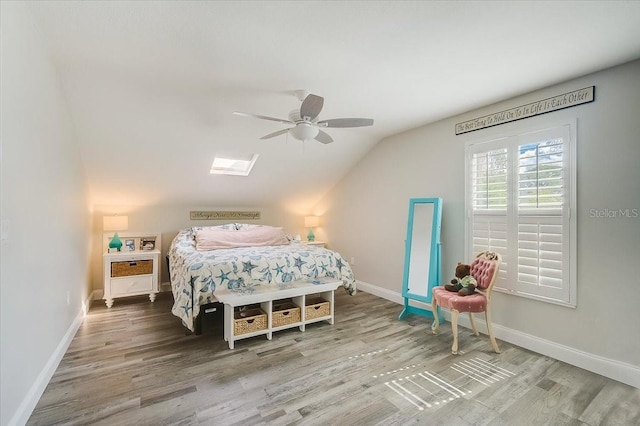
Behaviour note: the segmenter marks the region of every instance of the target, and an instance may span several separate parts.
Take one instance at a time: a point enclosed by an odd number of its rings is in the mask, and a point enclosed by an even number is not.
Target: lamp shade
[[[317,216],[306,216],[304,219],[305,228],[306,227],[317,227],[319,224],[319,217]]]
[[[103,227],[104,231],[124,231],[128,230],[128,216],[112,215],[114,216],[103,216]]]

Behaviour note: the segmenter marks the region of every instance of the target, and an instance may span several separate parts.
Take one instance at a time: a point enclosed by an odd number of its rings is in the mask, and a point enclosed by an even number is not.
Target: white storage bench
[[[334,291],[343,283],[335,278],[323,278],[303,280],[278,285],[253,287],[251,292],[222,292],[215,297],[224,305],[224,338],[232,350],[236,340],[262,335],[266,335],[270,341],[274,331],[297,327],[304,332],[306,324],[322,321],[334,322]],[[237,312],[236,307],[244,307],[259,304],[259,309],[248,309]]]

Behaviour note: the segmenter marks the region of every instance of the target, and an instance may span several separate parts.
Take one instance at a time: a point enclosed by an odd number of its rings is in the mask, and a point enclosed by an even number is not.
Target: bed
[[[307,245],[288,236],[280,228],[263,225],[234,224],[205,227],[193,227],[179,231],[169,247],[168,257],[171,285],[174,298],[172,313],[181,319],[185,327],[192,331],[196,331],[196,322],[202,306],[215,302],[220,292],[250,293],[257,287],[265,285],[287,287],[287,283],[304,279],[334,278],[340,280],[345,290],[352,295],[356,293],[356,285],[351,267],[339,253],[319,246]]]

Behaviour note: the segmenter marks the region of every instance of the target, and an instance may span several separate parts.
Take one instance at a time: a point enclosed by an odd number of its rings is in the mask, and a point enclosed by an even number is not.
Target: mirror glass
[[[400,315],[400,319],[410,313],[414,313],[433,317],[430,310],[426,305],[423,309],[409,302],[414,301],[430,304],[431,300],[431,289],[435,286],[440,285],[440,237],[442,202],[441,198],[410,198],[407,231],[405,245],[405,257],[403,287],[404,309]]]
[[[429,277],[431,244],[432,240],[433,204],[429,203],[414,204],[413,224],[411,234],[411,242],[409,254],[409,266],[408,275],[407,292],[419,295],[427,295]]]

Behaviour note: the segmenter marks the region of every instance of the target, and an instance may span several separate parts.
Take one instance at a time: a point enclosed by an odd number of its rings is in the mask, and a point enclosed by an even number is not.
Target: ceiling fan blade
[[[324,144],[327,144],[333,142],[333,139],[325,132],[321,130],[319,130],[319,132],[315,138],[315,140],[316,140]]]
[[[266,120],[279,122],[285,124],[296,124],[288,120],[264,116],[250,113],[238,112],[233,112],[233,114],[241,116],[251,117]]]
[[[286,133],[291,129],[283,129],[269,134],[262,137],[259,139],[267,139],[272,138]]]
[[[321,127],[340,128],[360,127],[371,126],[373,125],[374,121],[373,119],[359,118],[342,118],[338,119],[333,119],[318,121],[317,125]]]
[[[314,120],[320,113],[323,107],[324,98],[313,94],[309,94],[304,100],[301,106],[300,111],[300,115],[302,119],[308,118],[308,120]]]

